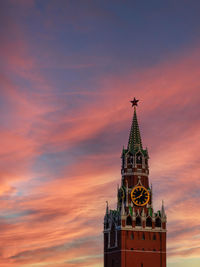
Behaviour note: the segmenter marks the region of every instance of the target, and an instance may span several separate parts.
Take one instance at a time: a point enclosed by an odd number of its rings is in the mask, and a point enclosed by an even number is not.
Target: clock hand
[[[139,196],[134,199],[135,200],[139,198],[141,197]]]
[[[144,191],[144,188],[142,192],[138,197],[134,198],[134,200],[135,200],[141,197]]]

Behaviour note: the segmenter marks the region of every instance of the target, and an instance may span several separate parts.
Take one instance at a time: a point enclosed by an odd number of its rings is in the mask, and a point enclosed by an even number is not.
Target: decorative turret
[[[164,201],[162,200],[161,214],[161,219],[163,223],[164,223],[166,223],[167,217],[165,211],[164,205]],[[165,224],[164,225],[164,229],[165,228]]]
[[[162,199],[162,202],[161,213],[161,217],[164,218],[165,216],[164,202]]]

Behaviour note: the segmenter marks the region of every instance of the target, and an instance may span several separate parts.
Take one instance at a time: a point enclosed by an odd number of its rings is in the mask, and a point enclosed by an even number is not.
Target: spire
[[[161,213],[161,217],[164,218],[166,217],[164,205],[164,201],[162,199],[162,204]]]
[[[128,145],[127,149],[132,152],[136,152],[134,151],[138,149],[138,148],[142,149],[142,141],[141,139],[139,127],[137,119],[136,109],[137,103],[140,100],[136,100],[135,98],[131,101],[130,102],[132,103],[132,107],[134,107],[134,113],[133,117],[132,124],[129,137]]]

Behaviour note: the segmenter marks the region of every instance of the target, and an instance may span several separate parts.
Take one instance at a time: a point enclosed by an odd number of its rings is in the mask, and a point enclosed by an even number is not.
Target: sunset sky
[[[127,145],[133,112],[129,101],[134,97],[140,99],[137,112],[143,144],[148,147],[150,158],[150,181],[153,185],[154,203],[155,209],[159,209],[163,198],[165,204],[168,223],[167,245],[168,249],[168,267],[200,267],[200,261],[200,122],[200,2],[193,0],[106,0],[0,0],[0,7],[0,158],[0,267],[103,267],[103,219],[107,199],[112,209],[116,207],[117,184],[120,184],[121,152],[123,145]]]

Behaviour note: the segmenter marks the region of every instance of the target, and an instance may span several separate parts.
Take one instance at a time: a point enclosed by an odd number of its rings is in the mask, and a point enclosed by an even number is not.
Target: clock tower
[[[149,168],[148,161],[149,157],[147,149],[143,148],[136,112],[136,108],[138,101],[134,98],[131,102],[134,109],[133,117],[127,148],[122,149],[121,185],[118,189],[117,200],[117,210],[110,210],[107,202],[106,213],[104,219],[104,267],[166,267],[166,216],[163,201],[160,210],[155,211],[153,207],[153,201],[152,188],[149,184]]]

